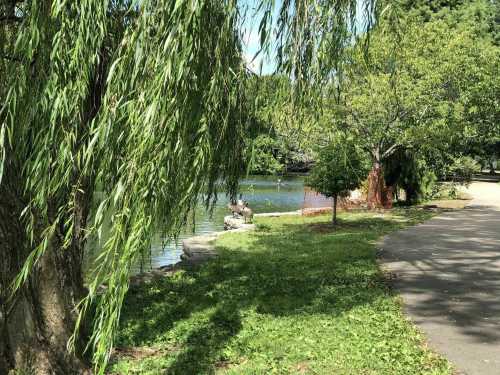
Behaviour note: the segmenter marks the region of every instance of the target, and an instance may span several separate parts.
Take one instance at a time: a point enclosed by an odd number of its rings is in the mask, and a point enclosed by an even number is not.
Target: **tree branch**
[[[395,143],[385,151],[382,155],[381,159],[383,159],[391,155],[396,149],[399,145],[400,144]]]
[[[14,23],[22,22],[23,18],[12,15],[8,16],[0,16],[0,22],[16,22]]]

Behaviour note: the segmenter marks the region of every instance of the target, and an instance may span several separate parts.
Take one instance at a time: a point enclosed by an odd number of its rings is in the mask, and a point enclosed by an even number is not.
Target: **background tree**
[[[402,4],[404,11],[409,13],[411,17],[416,17],[421,21],[426,22],[438,20],[444,20],[452,28],[473,28],[478,37],[485,38],[489,38],[492,42],[498,46],[500,42],[500,5],[499,1],[479,0],[404,0]]]
[[[455,136],[448,148],[447,157],[449,165],[453,164],[456,157],[465,154],[481,159],[483,164],[491,169],[492,162],[497,158],[495,145],[500,131],[499,103],[497,99],[500,88],[498,73],[500,67],[499,63],[500,9],[500,3],[496,1],[481,0],[477,1],[466,0],[449,2],[445,1],[428,1],[426,6],[418,2],[408,2],[407,7],[413,14],[419,14],[421,9],[431,6],[434,10],[429,17],[419,19],[445,24],[453,33],[462,34],[470,45],[476,47],[476,57],[463,59],[461,66],[457,67],[457,74],[455,82],[461,79],[462,83],[457,84],[457,91],[461,91],[462,95],[458,101],[464,108],[460,111],[455,111],[455,122],[461,123],[462,128]],[[447,61],[452,61],[450,56]],[[461,135],[459,140],[456,135]]]
[[[366,165],[366,158],[362,151],[355,145],[352,139],[339,138],[319,150],[314,167],[312,169],[306,181],[307,185],[326,196],[333,198],[333,207],[332,224],[337,225],[337,208],[338,198],[348,196],[350,192],[358,188],[363,180],[365,179],[367,170]]]
[[[410,19],[401,21],[403,33],[399,34],[381,24],[370,35],[371,48],[367,58],[362,50],[353,49],[353,59],[347,62],[346,76],[341,111],[337,111],[337,128],[356,136],[360,144],[372,157],[372,170],[369,177],[368,199],[375,205],[383,205],[383,201],[386,182],[392,183],[399,179],[392,176],[386,181],[384,177],[384,165],[392,158],[392,162],[409,162],[405,168],[393,169],[402,171],[414,166],[432,165],[426,162],[415,163],[415,158],[399,157],[407,154],[407,150],[412,150],[413,155],[430,155],[435,159],[439,153],[444,164],[465,151],[464,146],[478,139],[480,133],[489,134],[497,128],[495,108],[498,104],[493,93],[498,87],[494,71],[497,66],[498,49],[488,41],[478,41],[474,29],[450,29],[446,21],[438,20],[423,24],[417,20]],[[404,153],[393,156],[398,149]],[[427,174],[415,171],[416,176]]]
[[[250,156],[250,173],[269,174],[306,171],[310,168],[312,160],[315,136],[320,130],[317,122],[314,117],[314,109],[298,103],[292,103],[291,96],[293,86],[289,77],[278,74],[263,76],[252,76],[247,83],[247,95],[248,100],[254,108],[255,122],[254,132],[247,134],[246,140],[247,152]]]

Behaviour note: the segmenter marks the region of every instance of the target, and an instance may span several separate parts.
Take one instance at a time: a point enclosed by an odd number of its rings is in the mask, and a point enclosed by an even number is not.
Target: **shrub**
[[[283,171],[284,165],[279,160],[279,152],[280,146],[278,141],[267,135],[260,135],[255,138],[252,145],[250,167],[252,173],[259,174],[277,174]]]
[[[365,156],[360,150],[351,140],[339,139],[338,140],[319,150],[316,162],[306,182],[307,185],[326,196],[333,198],[333,214],[332,221],[335,225],[337,222],[336,214],[338,197],[348,196],[349,192],[359,187],[366,176],[368,170]]]
[[[461,156],[454,159],[452,164],[449,165],[447,174],[449,179],[453,182],[459,183],[467,185],[471,182],[474,174],[481,172],[481,167],[479,163],[471,157],[467,156]]]

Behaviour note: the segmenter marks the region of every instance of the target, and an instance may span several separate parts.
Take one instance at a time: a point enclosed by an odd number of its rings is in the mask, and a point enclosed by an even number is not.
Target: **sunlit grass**
[[[426,350],[416,329],[403,318],[397,297],[392,294],[377,265],[375,243],[383,234],[429,218],[429,213],[413,210],[399,210],[389,214],[342,214],[340,227],[333,229],[328,216],[306,217],[259,218],[257,232],[227,234],[217,241],[220,258],[194,270],[182,272],[130,291],[125,304],[118,346],[130,350],[129,357],[121,355],[111,370],[121,374],[407,374],[450,374],[447,362]]]

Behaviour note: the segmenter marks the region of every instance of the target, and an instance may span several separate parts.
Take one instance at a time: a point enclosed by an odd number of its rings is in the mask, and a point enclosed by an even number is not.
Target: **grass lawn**
[[[254,232],[226,234],[218,239],[219,258],[196,269],[179,273],[130,290],[123,313],[117,354],[110,371],[119,374],[382,374],[451,374],[447,361],[426,350],[421,337],[414,327],[405,320],[398,300],[387,285],[376,263],[375,242],[384,234],[429,218],[429,212],[409,210],[395,210],[390,214],[341,214],[342,225],[334,231],[327,216],[305,217],[257,218],[258,230]]]

